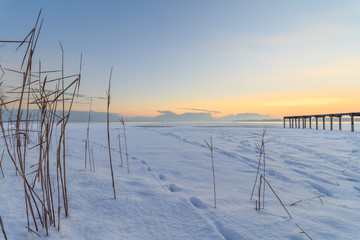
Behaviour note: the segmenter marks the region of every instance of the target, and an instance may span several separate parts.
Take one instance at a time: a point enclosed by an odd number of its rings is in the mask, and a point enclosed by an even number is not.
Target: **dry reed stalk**
[[[93,167],[93,171],[95,172],[94,158],[93,151],[93,147],[91,147],[91,152]]]
[[[123,167],[123,160],[122,153],[121,138],[120,131],[119,129],[118,136],[118,142],[120,154],[120,158],[121,162],[120,163],[120,167]]]
[[[263,131],[261,138],[261,143],[263,147],[263,176],[266,177],[266,157],[265,144],[265,140],[266,128],[264,128]],[[265,185],[264,183],[263,190],[263,209],[265,206]]]
[[[85,158],[84,164],[84,168],[87,169],[87,146],[88,142],[86,138],[85,143],[85,148],[84,153],[85,151],[84,160]]]
[[[123,126],[124,141],[125,147],[125,152],[127,163],[127,171],[129,175],[129,161],[128,157],[127,142],[126,134],[125,123],[123,117],[121,116],[120,120]]]
[[[260,176],[260,182],[258,188],[258,198],[257,202],[258,204],[257,208],[259,212],[261,208],[261,189],[262,183],[262,179]]]
[[[91,99],[90,108],[88,116],[88,123],[86,132],[85,149],[85,169],[87,169],[87,154],[89,157],[89,161],[90,169],[91,171],[91,163],[90,146],[90,138],[89,140],[90,128],[91,113],[92,103],[92,97]]]
[[[2,73],[1,72],[0,80],[0,82],[2,78],[5,74],[5,72],[0,63],[0,69]],[[0,85],[1,87],[1,82]]]
[[[261,159],[262,154],[260,150],[259,154],[260,156],[258,158],[258,164],[257,171],[253,186],[251,195],[250,200],[252,200],[254,193],[258,177],[260,169],[261,163],[261,161],[262,157]]]
[[[60,184],[61,183],[63,189],[62,173],[61,162],[61,148],[63,133],[63,128],[61,128],[61,132],[60,137],[58,144],[57,153],[57,186],[58,192],[57,190],[58,202],[58,232],[60,229],[60,219],[61,203]]]
[[[313,199],[318,198],[323,206],[323,202],[320,196],[316,196],[308,199],[302,200],[300,200],[289,205],[292,206],[293,206],[301,202],[309,201]]]
[[[306,233],[299,225],[295,223],[295,225],[302,231],[299,233],[302,233],[306,235],[310,240],[312,240],[312,239],[309,234]]]
[[[110,89],[111,91],[111,79],[112,75],[113,67],[111,69],[109,81],[108,89],[106,93],[107,97],[107,131],[108,143],[109,157],[111,174],[112,180],[112,184],[114,196],[114,199],[116,199],[116,194],[114,178],[112,163],[111,152],[110,132],[109,119],[109,112],[111,96]]]
[[[68,215],[68,206],[67,195],[66,176],[66,149],[66,123],[62,122],[62,125],[61,132],[63,136],[62,141],[62,147],[63,153],[62,151],[63,163],[63,177],[62,175],[63,181],[62,179],[63,186],[62,184],[63,200],[64,208],[66,218]],[[62,92],[65,93],[64,73],[64,52],[61,42],[60,45],[62,53],[62,57],[61,80]],[[65,94],[62,94],[62,114],[63,120],[65,117]],[[57,229],[60,230],[60,227]],[[60,226],[60,225],[61,224],[57,225]]]
[[[7,240],[7,236],[5,232],[5,230],[1,216],[0,217],[0,225],[2,229],[3,237],[4,235],[5,240]]]
[[[216,192],[215,175],[214,161],[213,154],[213,147],[212,138],[210,135],[210,145],[204,138],[204,140],[206,144],[210,150],[211,154],[212,166],[213,185],[214,202],[214,208],[216,208]]]
[[[262,174],[260,177],[260,183],[261,183],[263,179],[264,181],[264,186],[265,184],[266,183],[277,198],[282,206],[285,210],[289,216],[291,220],[292,218],[290,214],[282,202],[280,198],[276,193],[275,191],[270,184]],[[261,191],[260,190],[261,186],[260,184],[259,191],[259,200],[260,198]],[[260,210],[260,206],[259,204],[259,208]]]
[[[66,126],[68,122],[70,114],[73,104],[76,93],[79,89],[80,80],[81,76],[81,73],[78,74],[77,78],[64,89],[64,83],[63,85],[64,79],[63,75],[64,69],[64,63],[62,63],[62,83],[63,89],[61,93],[59,94],[62,94],[63,111],[63,118],[57,124],[61,123],[61,134],[60,139],[62,135],[62,146],[63,174],[61,179],[62,187],[63,201],[65,213],[65,217],[69,216],[68,215],[68,199],[67,194],[66,173],[66,160],[65,162],[66,156],[66,149],[66,143],[65,139],[66,133]],[[65,92],[74,84],[75,84],[74,89],[71,95],[70,101],[66,116],[65,115],[64,113],[65,109],[65,97],[64,99]],[[65,54],[61,45],[62,51],[62,59],[64,59],[63,55]],[[80,71],[82,62],[81,64],[82,59],[81,58],[80,65]],[[57,100],[58,96],[54,98]],[[61,173],[61,167],[60,169],[60,175]]]
[[[3,178],[5,178],[2,166],[3,157],[5,152],[5,150],[3,150],[2,156],[0,162],[0,169],[2,173]]]
[[[42,236],[30,228],[26,227],[28,230],[30,232],[38,236],[39,237],[40,237]]]

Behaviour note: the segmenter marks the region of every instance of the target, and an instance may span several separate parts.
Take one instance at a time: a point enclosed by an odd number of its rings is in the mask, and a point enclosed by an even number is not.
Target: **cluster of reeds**
[[[62,205],[66,218],[69,213],[66,176],[66,128],[75,97],[79,90],[81,74],[81,59],[80,63],[80,72],[77,74],[65,76],[64,71],[64,51],[61,43],[62,59],[61,70],[43,71],[39,60],[37,72],[33,70],[35,64],[33,60],[43,20],[40,21],[41,11],[40,9],[35,25],[23,41],[1,41],[7,43],[19,43],[18,48],[25,46],[26,50],[19,70],[5,68],[1,70],[13,72],[20,75],[22,79],[21,84],[5,93],[13,100],[7,101],[4,97],[0,97],[0,128],[7,153],[17,173],[22,178],[25,198],[25,205],[27,224],[27,229],[31,232],[38,231],[40,225],[45,229],[48,236],[48,226],[53,226],[60,230],[60,219]],[[51,151],[53,142],[56,146],[56,155]],[[56,171],[56,186],[53,185],[53,176]],[[8,113],[9,119],[3,118],[3,111]],[[58,127],[60,132],[54,136],[54,132],[58,131]],[[27,157],[31,151],[32,158]]]
[[[252,200],[255,190],[257,184],[258,186],[258,198],[256,201],[256,210],[260,211],[260,209],[265,207],[265,186],[268,185],[268,186],[277,198],[283,207],[286,211],[290,218],[292,218],[290,214],[284,205],[279,197],[274,190],[270,184],[266,179],[266,159],[265,142],[266,144],[265,137],[267,129],[265,128],[264,128],[262,133],[260,134],[253,134],[260,138],[260,142],[258,142],[255,144],[259,154],[258,157],[258,164],[257,171],[250,199]],[[263,174],[259,176],[260,171],[262,166]],[[262,198],[261,200],[261,196],[262,194]],[[261,204],[262,201],[262,206]]]
[[[214,164],[213,149],[214,149],[213,146],[212,138],[210,135],[210,143],[204,139],[205,142],[209,149],[211,154],[212,166],[213,185],[214,204],[214,208],[216,208],[216,191],[215,174],[215,169]]]
[[[253,134],[260,138],[260,142],[258,142],[255,144],[259,154],[258,157],[258,164],[257,171],[253,187],[250,199],[252,200],[254,193],[259,177],[259,173],[261,169],[261,165],[262,166],[263,174],[264,178],[266,175],[266,160],[265,141],[265,137],[267,129],[265,128],[264,127],[262,134],[258,134],[254,133]],[[265,188],[265,184],[263,187],[263,206],[264,208]],[[259,204],[260,206],[260,203],[256,203]]]
[[[254,195],[256,186],[258,186],[258,197],[255,202],[255,209],[259,211],[265,208],[265,190],[266,184],[271,191],[278,200],[281,205],[284,209],[290,218],[291,219],[293,218],[274,189],[268,181],[265,176],[266,172],[266,157],[265,144],[266,142],[265,137],[267,129],[265,127],[261,134],[253,134],[260,138],[260,141],[255,144],[257,150],[259,154],[258,157],[258,164],[257,171],[250,199],[252,200]],[[320,196],[317,196],[312,198],[298,201],[289,206],[292,206],[304,201],[308,201],[317,198],[323,203]],[[310,239],[312,239],[309,234],[304,231],[299,225],[295,223],[295,226],[299,228],[301,231],[300,233],[304,234]],[[261,169],[263,173],[259,175]]]

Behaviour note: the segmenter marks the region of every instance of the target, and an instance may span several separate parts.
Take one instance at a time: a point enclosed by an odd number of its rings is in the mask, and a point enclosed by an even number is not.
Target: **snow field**
[[[84,170],[84,142],[86,135],[86,124],[70,124],[68,128],[67,143],[67,172],[68,178],[69,218],[62,216],[60,233],[53,227],[47,239],[225,239],[230,240],[253,239],[310,239],[295,226],[295,222],[314,239],[360,239],[360,173],[359,166],[360,134],[348,132],[282,128],[282,124],[269,124],[266,136],[266,177],[292,216],[292,221],[270,190],[266,188],[265,208],[259,212],[255,210],[255,200],[249,200],[254,182],[258,163],[255,143],[260,140],[253,133],[262,133],[263,126],[258,124],[128,124],[127,128],[130,174],[127,174],[126,164],[120,168],[120,161],[116,128],[120,128],[120,124],[111,124],[112,132],[112,151],[117,199],[113,199],[110,170],[108,158],[106,124],[91,124],[90,129],[90,143],[94,150],[96,172]],[[36,235],[27,232],[22,180],[15,173],[14,168],[7,157],[4,157],[3,166],[5,178],[0,177],[0,214],[3,219],[8,239],[39,239]],[[210,152],[203,140],[213,137],[217,198],[217,208],[213,208],[213,191]],[[293,202],[320,196],[324,204],[317,198],[290,206]],[[41,230],[40,234],[45,237],[45,231]]]

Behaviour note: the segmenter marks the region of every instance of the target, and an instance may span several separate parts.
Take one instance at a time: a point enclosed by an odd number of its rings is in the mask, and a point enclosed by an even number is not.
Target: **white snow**
[[[106,124],[91,124],[90,129],[90,142],[94,149],[95,173],[84,169],[84,145],[87,124],[68,124],[67,147],[67,173],[69,205],[69,218],[61,217],[61,231],[52,227],[47,239],[197,239],[225,239],[229,240],[252,239],[309,239],[295,224],[299,226],[313,239],[360,239],[360,132],[350,132],[348,126],[344,126],[345,131],[282,128],[282,123],[268,124],[266,136],[266,178],[279,196],[294,219],[289,217],[269,188],[266,189],[265,208],[260,211],[255,211],[255,198],[250,200],[258,163],[255,143],[260,139],[252,133],[261,134],[263,130],[263,124],[238,123],[234,124],[195,124],[191,123],[183,124],[127,124],[127,134],[130,170],[130,174],[127,174],[126,164],[121,168],[116,130],[121,124],[111,124],[112,132],[112,151],[117,199],[113,199],[107,144]],[[6,154],[2,162],[5,178],[0,175],[0,212],[8,239],[39,239],[39,237],[27,231],[23,184]],[[204,141],[208,140],[211,135],[213,140],[217,197],[217,209],[214,208],[211,159],[209,150]],[[290,206],[294,202],[311,198],[319,195],[324,204],[317,198]],[[4,147],[0,142],[0,155]],[[41,229],[40,234],[45,237],[45,231]],[[0,239],[4,238],[0,230]]]

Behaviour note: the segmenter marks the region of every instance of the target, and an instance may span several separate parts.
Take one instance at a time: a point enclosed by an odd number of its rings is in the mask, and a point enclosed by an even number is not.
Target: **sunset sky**
[[[248,112],[280,117],[288,115],[360,111],[360,1],[280,1],[176,0],[92,1],[32,1],[0,0],[0,40],[22,40],[33,26],[40,8],[44,21],[35,59],[42,61],[44,69],[59,69],[61,65],[60,41],[65,49],[65,71],[70,74],[78,72],[80,56],[83,52],[83,62],[81,94],[85,96],[105,97],[111,67],[113,66],[111,111],[126,116],[156,116],[161,111],[171,111],[176,113],[193,112],[211,112],[215,117]],[[14,67],[20,65],[15,45],[0,45],[0,65]],[[106,101],[97,99],[92,108],[97,111],[106,111]],[[76,110],[89,110],[88,99],[82,98],[83,104],[76,105]],[[8,79],[4,84],[10,86],[14,80]]]

